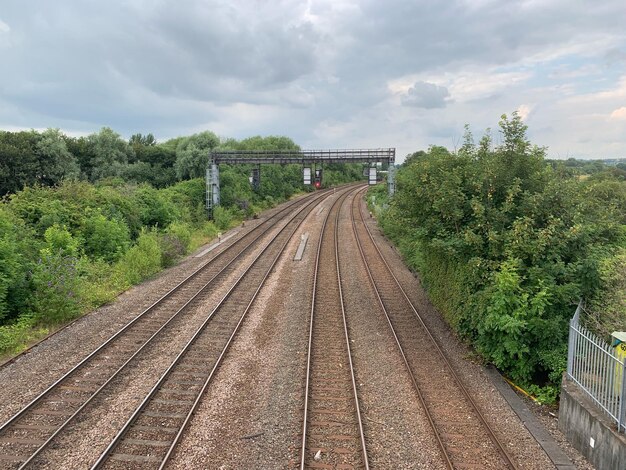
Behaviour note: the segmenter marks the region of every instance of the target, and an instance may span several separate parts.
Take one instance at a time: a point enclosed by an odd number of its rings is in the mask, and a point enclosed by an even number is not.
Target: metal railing
[[[574,316],[570,321],[567,373],[568,378],[576,383],[592,401],[602,409],[616,424],[618,431],[626,432],[626,369],[626,360],[618,357],[610,345],[580,324],[580,315],[583,309],[581,301]]]

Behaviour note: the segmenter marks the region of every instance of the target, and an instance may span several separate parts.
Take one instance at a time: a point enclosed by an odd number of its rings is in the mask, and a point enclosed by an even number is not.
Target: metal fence
[[[568,378],[578,384],[581,388],[615,423],[620,432],[626,432],[626,369],[626,360],[618,358],[611,346],[580,324],[580,315],[582,311],[582,302],[578,307],[574,316],[570,321],[567,373]]]

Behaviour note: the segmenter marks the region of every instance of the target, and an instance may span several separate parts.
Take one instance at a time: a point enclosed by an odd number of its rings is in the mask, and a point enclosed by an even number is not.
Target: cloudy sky
[[[4,0],[0,1],[0,130],[57,127],[72,135],[85,135],[107,125],[126,137],[136,132],[153,133],[159,140],[209,129],[224,137],[277,134],[290,136],[304,148],[397,147],[399,161],[408,153],[436,144],[452,148],[458,145],[466,122],[479,137],[488,126],[496,130],[500,115],[518,110],[528,125],[532,143],[548,147],[551,158],[626,157],[626,3],[622,0],[585,1],[581,0],[307,0],[97,0]]]

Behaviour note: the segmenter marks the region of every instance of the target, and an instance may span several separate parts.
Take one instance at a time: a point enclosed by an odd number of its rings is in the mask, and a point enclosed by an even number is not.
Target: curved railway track
[[[325,218],[317,247],[313,285],[307,355],[307,365],[304,412],[300,458],[300,468],[334,468],[343,469],[362,468],[369,469],[365,440],[353,367],[341,286],[338,250],[338,231],[340,210],[349,193],[345,193],[335,201]]]
[[[313,202],[300,209],[294,217],[268,242],[218,303],[129,419],[92,468],[125,468],[129,465],[146,468],[164,468],[186,428],[202,397],[263,285],[294,234],[314,206]]]
[[[324,193],[301,199],[291,203],[251,230],[203,264],[190,275],[145,310],[40,394],[0,427],[0,462],[3,468],[26,468],[100,393],[116,377],[149,345],[167,329],[172,327],[181,314],[206,298],[211,288],[235,272],[237,263],[271,235],[274,224],[296,207],[301,206],[291,220],[301,214],[304,208],[310,207],[330,193]]]
[[[450,468],[502,469],[507,468],[514,469],[518,468],[483,416],[480,410],[415,308],[382,254],[364,220],[361,198],[354,197],[352,208],[352,226],[359,250],[373,290],[388,324],[404,363],[437,441],[446,465]]]

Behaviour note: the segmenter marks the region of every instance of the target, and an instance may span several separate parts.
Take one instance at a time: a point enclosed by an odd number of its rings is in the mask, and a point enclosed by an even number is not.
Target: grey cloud
[[[261,10],[258,16],[252,11],[245,15],[233,9],[228,1],[209,4],[197,1],[145,3],[134,1],[115,8],[105,9],[94,2],[56,3],[40,2],[38,14],[31,16],[20,14],[19,6],[9,7],[7,15],[17,27],[15,34],[21,38],[19,46],[5,53],[3,64],[14,73],[1,79],[0,92],[6,99],[24,102],[36,112],[48,115],[55,101],[74,100],[89,102],[94,113],[101,109],[100,104],[116,105],[120,91],[130,88],[142,88],[149,92],[182,100],[203,101],[221,104],[240,102],[255,104],[287,105],[305,102],[297,99],[281,100],[286,94],[272,94],[314,71],[316,64],[316,35],[310,25],[266,22]],[[70,105],[56,109],[57,114],[75,112]],[[55,97],[46,97],[52,87]]]
[[[402,98],[402,105],[428,109],[437,108],[444,108],[447,103],[447,99],[450,95],[448,89],[445,87],[436,85],[436,84],[423,81],[417,81]]]
[[[459,119],[461,131],[465,121],[479,128],[523,103],[507,89],[475,102],[451,100],[447,89],[425,82],[417,82],[402,100],[404,110],[389,98],[389,82],[403,77],[456,76],[467,68],[518,67],[526,58],[589,42],[589,38],[608,37],[615,40],[594,56],[616,69],[622,66],[626,39],[622,23],[624,0],[606,0],[590,7],[583,2],[544,0],[540,2],[401,0],[271,0],[112,0],[106,3],[98,0],[30,0],[26,9],[22,0],[3,0],[0,18],[0,46],[4,73],[0,75],[0,126],[51,127],[93,129],[106,124],[126,136],[138,130],[159,136],[224,122],[219,132],[237,137],[242,132],[289,134],[304,141],[312,137],[312,130],[330,117],[340,123],[349,122],[365,136],[377,136],[383,119],[393,119],[387,135],[406,136],[416,114],[409,106],[437,109],[438,116]],[[405,153],[438,140],[437,130],[427,128]],[[523,102],[535,102],[535,96],[529,90]]]
[[[346,47],[345,55],[349,59],[339,64],[341,75],[357,78],[370,73],[381,75],[392,69],[398,76],[426,71],[439,71],[454,72],[469,64],[493,66],[510,64],[536,54],[545,52],[548,47],[563,46],[588,41],[591,34],[596,35],[610,34],[623,37],[623,3],[619,0],[603,2],[601,9],[591,11],[586,4],[573,4],[564,0],[532,2],[495,1],[476,6],[472,1],[452,0],[444,4],[436,0],[423,0],[415,3],[402,0],[366,0],[359,3],[359,12],[341,19],[337,30],[349,31],[353,39]]]

